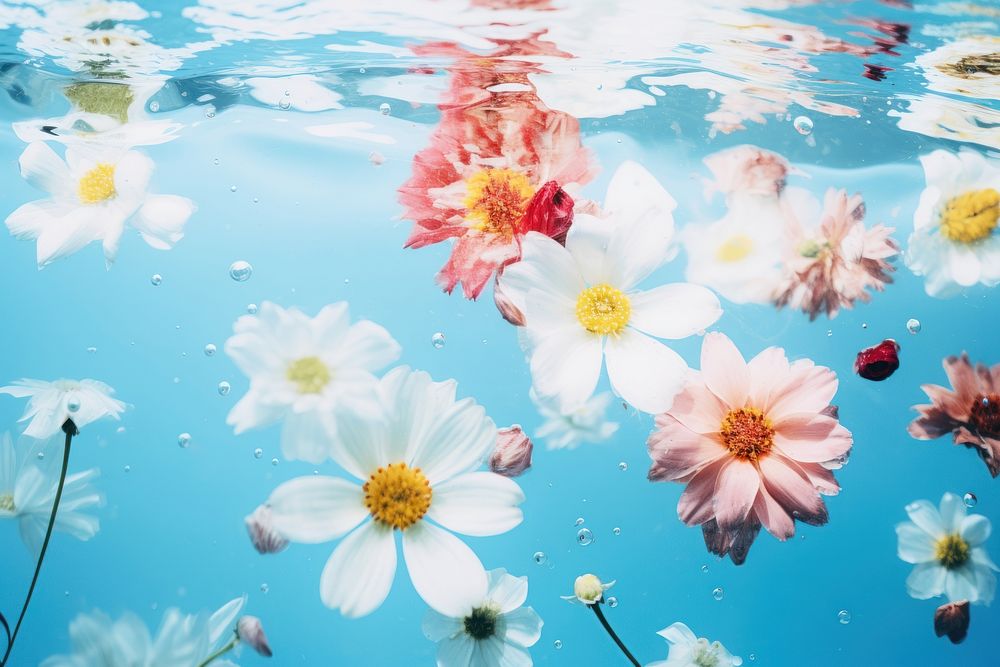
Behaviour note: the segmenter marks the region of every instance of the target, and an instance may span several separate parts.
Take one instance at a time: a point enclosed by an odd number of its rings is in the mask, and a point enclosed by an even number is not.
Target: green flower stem
[[[61,427],[65,435],[65,440],[61,472],[46,532],[37,562],[33,577],[13,633],[3,658],[0,662],[0,667],[4,667],[7,663],[32,597],[41,569],[54,526],[67,474],[72,438],[79,433],[78,429],[72,419],[67,419]]]
[[[239,638],[238,634],[234,633],[234,637],[225,645],[202,661],[197,667],[205,667],[234,648],[239,642]]]
[[[634,667],[641,667],[640,663],[630,652],[612,628],[600,608],[600,602],[587,605],[595,614],[603,627],[614,641],[619,648]]]

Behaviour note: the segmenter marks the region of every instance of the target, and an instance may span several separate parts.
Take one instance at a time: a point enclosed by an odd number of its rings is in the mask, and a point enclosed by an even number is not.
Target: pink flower
[[[970,622],[969,600],[963,600],[956,602],[950,602],[940,606],[935,612],[934,617],[935,634],[939,637],[946,635],[953,644],[961,643],[966,637]]]
[[[249,646],[259,654],[265,657],[270,657],[273,655],[262,627],[262,624],[259,618],[247,615],[240,618],[237,624],[237,635],[240,641]]]
[[[257,551],[262,554],[268,554],[282,552],[288,545],[288,540],[273,527],[270,508],[266,505],[259,505],[252,514],[245,517],[245,524],[252,543]]]
[[[531,465],[531,460],[533,444],[518,424],[510,427],[499,429],[495,448],[489,459],[489,466],[492,472],[507,477],[516,477],[524,473]]]
[[[646,442],[653,463],[647,477],[652,481],[676,481],[687,485],[678,504],[678,515],[687,525],[701,525],[708,550],[742,564],[761,526],[782,542],[795,534],[794,519],[813,525],[824,525],[829,518],[821,495],[836,495],[840,489],[830,470],[841,467],[852,445],[852,434],[838,422],[835,408],[829,404],[839,386],[835,373],[808,360],[788,361],[782,348],[768,348],[747,363],[730,339],[720,333],[706,334],[701,351],[701,373],[693,376],[667,412],[656,417],[657,429]]]
[[[851,308],[856,300],[867,302],[872,298],[868,290],[883,291],[885,284],[893,282],[889,274],[895,269],[890,262],[900,251],[890,235],[893,229],[879,224],[868,230],[863,223],[865,212],[864,200],[858,195],[850,196],[843,190],[829,189],[826,194],[821,213],[815,202],[796,191],[793,196],[783,198],[790,241],[784,281],[779,288],[775,302],[779,308],[786,305],[803,310],[813,320],[822,312],[832,319],[841,308]],[[815,226],[807,222],[817,218],[820,225]]]
[[[994,478],[1000,475],[1000,363],[990,367],[983,364],[972,365],[967,354],[963,353],[960,357],[950,356],[943,361],[944,368],[953,389],[931,384],[922,385],[921,389],[931,398],[932,404],[913,406],[921,415],[908,426],[909,433],[915,438],[923,440],[936,439],[951,432],[954,442],[976,450]]]
[[[712,154],[705,158],[704,162],[715,178],[709,187],[728,196],[735,193],[744,193],[762,196],[778,196],[784,188],[787,175],[790,170],[788,162],[778,154],[748,145],[743,145],[723,150]]]

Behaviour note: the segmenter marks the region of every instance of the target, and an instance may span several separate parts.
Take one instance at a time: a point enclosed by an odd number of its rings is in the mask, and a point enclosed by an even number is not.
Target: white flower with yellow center
[[[709,642],[706,638],[698,638],[685,623],[677,622],[658,632],[669,643],[668,660],[650,663],[647,667],[731,667],[742,664],[742,660],[734,656],[718,641]]]
[[[242,316],[234,324],[234,334],[225,344],[226,352],[250,379],[250,391],[232,408],[226,422],[235,427],[236,433],[282,421],[281,444],[284,458],[320,463],[330,455],[340,416],[347,412],[377,414],[376,378],[373,373],[396,360],[401,352],[400,346],[384,328],[367,319],[351,324],[347,302],[340,302],[326,306],[312,319],[297,309],[285,309],[271,302],[263,302],[257,315]]]
[[[920,157],[925,172],[926,184],[914,216],[914,232],[910,235],[905,264],[917,275],[926,276],[925,290],[932,296],[947,297],[978,283],[991,287],[1000,282],[1000,163],[971,150],[964,149],[956,154],[941,149]]]
[[[323,603],[349,617],[363,616],[377,609],[389,594],[397,567],[396,532],[401,534],[402,552],[415,590],[432,609],[447,616],[461,617],[488,595],[488,577],[477,555],[449,530],[475,537],[497,535],[508,531],[521,523],[523,494],[516,482],[491,472],[477,471],[494,447],[497,429],[481,407],[469,398],[455,401],[456,382],[433,382],[427,374],[403,367],[387,372],[378,385],[384,413],[380,419],[344,416],[334,448],[333,459],[363,484],[336,477],[310,476],[294,479],[277,487],[268,500],[273,528],[292,542],[320,543],[346,536],[334,550],[321,574],[320,593]]]
[[[0,387],[0,394],[5,394],[18,398],[29,398],[28,404],[19,422],[29,422],[24,431],[25,436],[38,439],[45,439],[62,432],[62,426],[66,420],[71,418],[78,429],[105,417],[109,417],[118,420],[126,405],[113,397],[114,390],[104,383],[91,379],[75,380],[61,379],[50,382],[32,379],[22,379],[8,386]]]
[[[619,424],[615,422],[605,421],[606,410],[613,399],[609,392],[603,392],[592,397],[581,406],[566,414],[560,413],[551,402],[541,401],[532,389],[530,395],[541,416],[546,420],[535,432],[536,437],[544,440],[548,449],[573,449],[585,442],[596,443],[605,441],[618,430]]]
[[[529,233],[524,239],[522,260],[506,268],[500,279],[501,289],[524,315],[534,390],[543,401],[552,400],[563,415],[585,404],[596,389],[604,360],[613,391],[643,412],[660,413],[669,408],[676,393],[681,389],[688,368],[681,356],[653,338],[683,339],[712,325],[722,313],[717,297],[706,288],[688,283],[673,283],[642,291],[635,287],[669,258],[675,202],[642,166],[627,161],[614,173],[604,204],[605,219],[577,214],[564,246],[541,234]]]
[[[44,142],[35,142],[28,145],[20,157],[21,174],[29,183],[49,193],[50,198],[24,204],[7,217],[6,226],[15,238],[36,240],[38,267],[75,252],[94,241],[102,241],[106,261],[110,265],[115,259],[126,222],[130,222],[148,244],[157,249],[170,249],[183,235],[183,227],[195,208],[193,202],[181,196],[148,194],[147,189],[154,166],[149,158],[136,151],[82,144],[66,147],[65,162]]]
[[[916,566],[906,581],[908,593],[915,598],[924,600],[944,594],[949,601],[967,600],[973,603],[989,604],[995,595],[997,566],[992,562],[983,545],[992,531],[988,517],[976,514],[969,515],[962,499],[955,494],[945,493],[938,508],[926,500],[915,501],[905,508],[910,520],[896,525],[899,558]]]

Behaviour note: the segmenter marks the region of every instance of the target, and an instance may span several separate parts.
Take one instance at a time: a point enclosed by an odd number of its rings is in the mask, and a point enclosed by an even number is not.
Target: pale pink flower
[[[738,193],[743,193],[761,196],[776,196],[783,190],[790,167],[787,161],[780,155],[751,145],[741,145],[713,153],[704,159],[704,163],[712,173],[714,181],[709,184],[709,189],[720,192],[727,196]]]
[[[265,657],[272,657],[272,652],[263,629],[260,619],[254,616],[247,615],[240,618],[237,624],[237,635],[242,643],[248,645],[256,652]]]
[[[288,540],[274,528],[271,511],[267,505],[259,505],[253,513],[245,517],[245,524],[252,543],[256,550],[262,554],[268,554],[282,552],[288,545]]]
[[[492,472],[507,477],[516,477],[522,474],[530,467],[533,447],[532,443],[519,425],[514,425],[510,427],[498,429],[495,448],[489,459],[489,467]]]
[[[761,526],[782,542],[795,534],[794,519],[813,525],[824,525],[829,518],[821,495],[836,495],[840,489],[830,470],[842,466],[852,445],[852,434],[838,422],[835,408],[829,405],[839,385],[835,373],[806,359],[789,362],[782,348],[767,348],[747,363],[730,339],[720,333],[706,334],[701,351],[701,373],[693,376],[667,412],[656,417],[657,429],[646,442],[653,462],[648,476],[651,481],[674,481],[688,484],[678,503],[679,517],[689,525],[701,525],[710,552],[729,557],[737,564],[742,564]]]

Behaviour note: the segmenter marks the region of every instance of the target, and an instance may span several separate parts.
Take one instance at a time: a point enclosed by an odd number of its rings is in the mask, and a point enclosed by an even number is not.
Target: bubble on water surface
[[[845,609],[838,612],[837,616],[839,623],[845,625],[851,623],[851,616],[850,612]]]
[[[563,644],[563,642],[562,641],[557,639],[553,643],[554,648],[558,650],[562,648]]]
[[[910,318],[906,323],[906,328],[910,334],[915,334],[921,331],[922,326],[919,320],[914,318]]]
[[[814,126],[813,122],[808,116],[797,116],[793,122],[793,126],[796,130],[798,132],[803,135],[810,135]]]
[[[446,340],[444,334],[440,332],[432,334],[431,340],[433,347],[437,349],[442,349],[445,345]]]
[[[151,284],[154,286],[158,286],[162,283],[163,279],[160,274],[153,274],[150,279]]]
[[[253,268],[249,262],[242,260],[237,260],[232,263],[229,268],[229,276],[235,281],[240,282],[244,282],[252,276]]]
[[[156,101],[152,101],[149,105],[149,110],[154,113],[158,112],[160,108],[160,104]]]
[[[189,433],[185,432],[178,435],[177,441],[178,445],[182,448],[186,448],[190,445],[191,436]]]
[[[607,603],[609,607],[614,608],[618,606],[619,602],[617,598],[612,596],[607,599]]]
[[[594,537],[592,531],[586,528],[583,528],[578,531],[577,536],[577,543],[581,546],[587,546],[593,543]]]
[[[721,601],[724,596],[724,590],[720,587],[716,587],[712,592],[713,598],[717,601]]]
[[[383,115],[389,115],[391,112],[391,106],[387,103],[382,103],[379,107],[379,112]]]
[[[535,563],[539,565],[545,564],[547,560],[547,557],[545,553],[541,551],[538,551],[533,554],[532,558]]]
[[[263,454],[263,450],[260,448],[255,448],[253,452],[253,456],[257,459],[261,458]]]
[[[756,656],[754,653],[750,653],[748,657],[750,661],[754,661],[756,660]]]
[[[216,345],[209,343],[204,348],[204,352],[205,356],[211,357],[216,353],[217,349]]]
[[[220,381],[217,388],[218,392],[221,396],[225,396],[229,394],[231,389],[230,383],[226,381]]]
[[[971,492],[966,492],[963,497],[963,502],[967,508],[972,508],[977,505],[978,499],[976,495]]]

